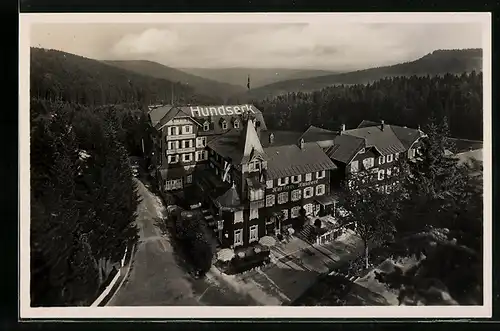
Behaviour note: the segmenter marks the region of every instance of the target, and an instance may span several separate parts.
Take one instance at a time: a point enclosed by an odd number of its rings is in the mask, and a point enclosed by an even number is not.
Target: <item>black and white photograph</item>
[[[193,318],[250,317],[254,318],[445,317],[490,317],[492,296],[491,99],[491,19],[488,13],[272,13],[226,14],[20,14],[20,294],[21,318]]]

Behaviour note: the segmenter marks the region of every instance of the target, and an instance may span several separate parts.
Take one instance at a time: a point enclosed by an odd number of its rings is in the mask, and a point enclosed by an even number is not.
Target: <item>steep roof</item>
[[[261,143],[264,148],[272,146],[278,146],[296,144],[299,140],[303,133],[295,131],[273,131],[267,130],[269,131],[261,131]],[[271,144],[269,137],[272,132],[274,139]]]
[[[175,118],[188,118],[195,123],[201,126],[202,124],[198,121],[193,118],[187,113],[183,111],[180,107],[171,107],[169,110],[160,120],[154,127],[158,130],[159,129],[171,120]]]
[[[302,135],[299,139],[301,138],[304,139],[304,142],[316,142],[320,141],[333,140],[338,133],[339,132],[337,132],[314,126],[311,125]]]
[[[224,134],[212,139],[207,143],[208,147],[212,149],[220,155],[226,158],[231,158],[233,165],[239,165],[248,162],[254,156],[259,156],[265,160],[267,157],[261,144],[253,123],[250,120],[245,122],[242,130],[233,129]]]
[[[359,128],[348,130],[343,131],[342,134],[353,136],[365,139],[365,143],[366,147],[373,147],[382,155],[386,155],[403,152],[407,150],[403,144],[396,135],[392,129],[390,125],[384,125],[383,130],[380,125],[375,126]]]
[[[273,146],[265,148],[264,150],[268,158],[267,176],[269,179],[273,179],[295,175],[327,170],[335,169],[336,167],[332,161],[323,151],[317,143],[305,143],[302,150],[297,144],[280,146]]]
[[[409,149],[414,142],[421,137],[424,136],[424,133],[417,129],[401,127],[402,126],[397,126],[391,125],[390,127],[406,149]]]
[[[358,128],[370,127],[379,125],[381,124],[373,121],[365,120],[364,120],[358,125],[357,129]]]
[[[165,105],[167,106],[163,106],[155,108],[154,108],[148,112],[148,113],[151,123],[151,124],[154,128],[160,121],[173,107],[172,105]]]
[[[365,139],[354,136],[341,134],[337,136],[334,140],[333,145],[325,149],[325,153],[332,159],[343,163],[348,164],[356,154],[359,150],[365,147]]]
[[[214,201],[217,205],[220,208],[228,210],[235,210],[242,209],[241,200],[237,191],[234,184],[232,187],[228,189],[225,193],[218,197]]]
[[[208,132],[201,130],[197,135],[219,135],[227,132],[230,130],[234,129],[234,121],[239,118],[240,130],[243,122],[243,117],[248,115],[255,118],[256,122],[259,122],[261,130],[267,130],[264,118],[262,112],[253,105],[249,104],[245,104],[243,105],[223,105],[201,106],[192,106],[179,107],[183,112],[194,118],[201,123],[208,121],[210,124]],[[222,119],[226,120],[228,127],[224,130],[221,125]]]

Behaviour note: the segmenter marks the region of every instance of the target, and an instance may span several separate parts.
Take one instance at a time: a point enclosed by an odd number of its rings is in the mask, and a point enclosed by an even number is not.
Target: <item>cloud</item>
[[[178,50],[179,44],[179,37],[177,32],[166,29],[158,29],[154,28],[152,29],[148,29],[140,33],[126,35],[115,44],[112,51],[117,54],[140,55],[147,55]]]
[[[437,49],[481,47],[481,25],[472,23],[370,23],[326,23],[315,22],[290,24],[286,23],[224,23],[132,24],[68,24],[63,27],[45,27],[33,32],[32,43],[38,43],[42,47],[54,48],[98,59],[139,59],[155,61],[173,67],[287,67],[291,68],[304,67],[341,70],[349,70],[391,64],[415,59]]]

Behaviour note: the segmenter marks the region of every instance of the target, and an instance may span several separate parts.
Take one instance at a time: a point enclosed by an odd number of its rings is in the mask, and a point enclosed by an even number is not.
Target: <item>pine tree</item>
[[[340,214],[339,222],[345,226],[350,224],[354,224],[354,232],[363,240],[364,250],[365,268],[369,268],[369,249],[370,245],[379,245],[384,242],[392,239],[394,235],[394,222],[399,216],[399,209],[398,202],[394,195],[383,192],[373,184],[373,174],[367,171],[363,171],[353,175],[346,183],[342,197],[339,204],[343,210]]]

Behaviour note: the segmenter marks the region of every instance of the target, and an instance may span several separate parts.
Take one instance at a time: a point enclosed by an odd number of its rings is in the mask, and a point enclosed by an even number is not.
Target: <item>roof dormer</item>
[[[221,118],[219,122],[220,125],[223,130],[226,130],[228,128],[228,124],[226,120],[223,118]]]
[[[203,123],[203,131],[209,131],[210,129],[210,122],[207,120],[206,119]]]
[[[239,129],[241,125],[241,123],[239,119],[238,118],[234,118],[236,119],[233,119],[233,127],[237,129]]]

